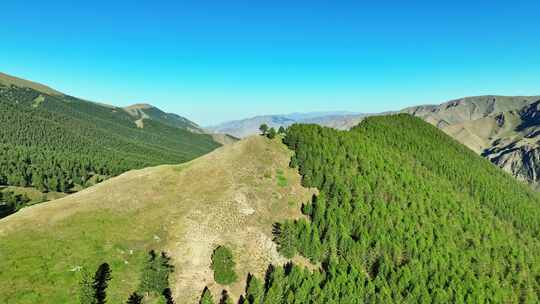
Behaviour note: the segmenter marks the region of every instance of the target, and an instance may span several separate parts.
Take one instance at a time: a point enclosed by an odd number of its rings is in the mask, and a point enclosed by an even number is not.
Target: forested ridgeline
[[[312,271],[290,264],[284,267],[270,267],[265,280],[249,277],[243,303],[538,303],[540,296],[540,199],[525,186],[458,143],[434,127],[416,118],[403,114],[369,118],[350,131],[344,132],[312,125],[294,125],[288,129],[284,142],[295,152],[290,164],[299,168],[305,186],[319,188],[320,194],[302,208],[308,218],[276,224],[276,233],[280,251],[287,258],[299,253],[321,269]]]
[[[184,129],[163,124],[152,120],[144,120],[144,128],[138,128],[131,116],[121,108],[105,106],[64,95],[50,95],[28,88],[0,84],[0,185],[33,186],[43,191],[71,191],[77,186],[85,187],[90,179],[100,179],[118,174],[130,169],[160,164],[185,162],[208,152],[219,146],[209,135],[196,134]]]

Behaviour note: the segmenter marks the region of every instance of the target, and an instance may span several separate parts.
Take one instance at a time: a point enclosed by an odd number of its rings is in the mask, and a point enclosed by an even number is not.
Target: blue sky
[[[486,94],[517,95],[540,95],[540,1],[236,1],[133,1],[9,1],[2,3],[0,31],[0,71],[46,84],[74,96],[121,106],[139,102],[148,102],[168,111],[183,115],[203,125],[261,114],[341,110],[360,112],[376,112],[401,108],[410,105],[441,102],[457,97]]]

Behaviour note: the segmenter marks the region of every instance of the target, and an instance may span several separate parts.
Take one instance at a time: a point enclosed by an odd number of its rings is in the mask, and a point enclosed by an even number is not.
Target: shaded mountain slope
[[[81,267],[93,271],[99,263],[106,261],[112,265],[113,275],[109,290],[110,303],[123,303],[137,287],[143,261],[149,249],[164,250],[172,256],[175,269],[171,283],[177,303],[195,303],[205,285],[209,285],[216,295],[224,288],[214,283],[209,265],[211,252],[216,246],[225,244],[232,248],[238,266],[236,270],[242,280],[228,288],[235,297],[243,291],[243,278],[250,272],[262,276],[268,263],[280,264],[286,261],[277,254],[275,245],[272,241],[272,225],[280,219],[299,217],[299,203],[308,200],[312,192],[300,187],[300,178],[296,171],[288,168],[291,153],[281,143],[260,137],[253,137],[218,149],[207,155],[182,165],[153,167],[129,172],[62,199],[26,208],[0,221],[0,281],[0,297],[4,303],[71,303],[77,298]],[[287,182],[278,184],[278,176]]]

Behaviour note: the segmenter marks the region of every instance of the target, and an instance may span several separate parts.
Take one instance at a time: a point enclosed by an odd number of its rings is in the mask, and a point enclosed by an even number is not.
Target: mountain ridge
[[[401,110],[374,114],[350,114],[344,113],[324,116],[306,114],[309,118],[292,119],[287,115],[261,115],[246,119],[224,123],[209,129],[234,134],[241,137],[259,133],[258,126],[264,122],[270,127],[289,126],[296,123],[307,124],[311,123],[343,130],[347,130],[355,126],[366,117],[402,113],[407,113],[421,118],[431,124],[436,126],[478,154],[485,157],[518,179],[528,183],[535,188],[540,187],[540,135],[539,107],[537,103],[540,99],[540,95],[522,96],[487,95],[457,98],[438,104],[429,104],[407,107]]]
[[[288,167],[291,152],[277,139],[272,141],[256,135],[217,149],[192,161],[178,165],[164,165],[129,171],[65,198],[33,206],[0,220],[1,252],[7,256],[0,261],[0,269],[26,268],[7,280],[8,273],[0,271],[0,277],[4,283],[0,288],[0,298],[20,304],[33,303],[69,303],[77,294],[81,268],[92,270],[105,260],[113,266],[113,282],[109,291],[111,303],[121,303],[136,289],[140,271],[150,249],[163,250],[173,257],[175,271],[172,276],[174,295],[177,303],[195,303],[206,285],[213,280],[210,268],[210,257],[216,245],[225,244],[231,246],[239,265],[237,271],[243,278],[252,273],[263,276],[268,264],[282,265],[287,261],[277,253],[276,246],[272,241],[272,224],[279,219],[300,217],[300,204],[311,197],[313,190],[301,187],[298,172]],[[228,287],[231,294],[238,297],[243,291],[243,279]],[[215,282],[208,286],[217,296],[223,289]],[[38,279],[31,285],[25,284],[31,275]],[[32,267],[44,263],[52,267]],[[278,177],[287,183],[278,184]],[[65,246],[65,240],[70,240],[69,246]],[[18,263],[22,260],[27,261],[22,265]],[[20,250],[20,246],[25,246],[26,250]]]
[[[195,124],[180,116],[167,114],[154,107],[130,113],[122,108],[93,102],[63,94],[53,90],[53,94],[49,94],[50,88],[28,81],[2,74],[0,86],[0,125],[1,145],[5,152],[0,155],[0,185],[7,185],[24,187],[32,186],[43,191],[53,191],[66,192],[77,191],[95,182],[131,169],[152,165],[180,163],[195,158],[220,146],[210,135],[193,132]]]
[[[442,130],[480,155],[486,158],[519,180],[529,183],[533,188],[538,188],[540,180],[540,129],[540,121],[538,121],[540,96],[514,96],[484,95],[486,96],[467,97],[453,100],[437,105],[418,106],[407,108],[402,111],[421,118]]]
[[[490,300],[494,302],[520,303],[523,297],[535,303],[540,269],[537,251],[540,246],[540,196],[425,121],[407,114],[369,117],[349,132],[312,125],[296,125],[289,129],[284,139],[252,136],[180,165],[165,165],[130,171],[68,197],[25,209],[0,221],[0,247],[6,256],[0,262],[0,269],[14,269],[18,271],[0,272],[0,297],[14,303],[69,303],[77,295],[81,269],[92,270],[105,261],[110,263],[114,274],[107,294],[111,302],[123,302],[131,292],[136,291],[148,250],[166,251],[175,269],[169,280],[177,303],[196,303],[205,287],[218,299],[225,288],[232,298],[292,299],[302,303],[353,303],[359,299],[385,303],[416,303],[435,299],[442,303]],[[214,281],[211,265],[212,249],[222,245],[230,247],[236,262],[237,282],[224,286]]]

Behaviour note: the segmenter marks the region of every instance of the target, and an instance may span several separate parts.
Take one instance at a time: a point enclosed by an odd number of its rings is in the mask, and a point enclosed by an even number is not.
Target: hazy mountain
[[[323,112],[301,113],[297,113],[277,115],[269,115],[257,116],[245,119],[226,122],[218,125],[205,128],[211,132],[216,132],[229,134],[234,136],[240,138],[259,133],[259,128],[262,123],[266,124],[270,127],[279,128],[280,126],[287,127],[295,123],[312,123],[340,129],[348,129],[361,121],[365,117],[369,114],[363,114],[340,111],[342,112]]]

